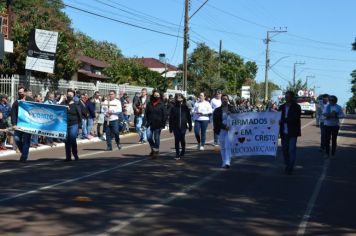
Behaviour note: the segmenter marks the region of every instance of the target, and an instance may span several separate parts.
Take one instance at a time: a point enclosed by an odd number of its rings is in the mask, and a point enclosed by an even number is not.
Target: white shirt
[[[209,115],[210,113],[211,115],[213,111],[211,106],[209,102],[205,101],[201,102],[199,102],[195,103],[193,111],[194,115],[194,120],[202,121],[209,120],[210,120]],[[204,115],[199,115],[196,113],[201,113]]]
[[[112,113],[118,113],[122,112],[122,106],[120,100],[116,99],[115,99],[111,101],[106,100],[106,101],[102,103],[102,113],[104,113],[105,117],[106,120],[107,118],[106,114],[107,115],[109,111]],[[118,114],[111,114],[109,118],[109,122],[110,121],[118,120],[119,118]]]
[[[211,101],[211,106],[213,110],[214,112],[214,110],[222,105],[221,99],[219,99],[213,98]]]

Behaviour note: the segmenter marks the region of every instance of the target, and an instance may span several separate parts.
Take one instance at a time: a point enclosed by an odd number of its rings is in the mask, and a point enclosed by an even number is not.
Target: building
[[[140,58],[139,60],[141,64],[150,70],[155,71],[161,74],[162,76],[163,77],[167,78],[174,87],[177,88],[177,74],[181,73],[181,71],[175,66],[168,63],[165,63],[165,59],[164,55],[160,54],[160,59],[152,58]]]
[[[72,76],[72,80],[76,81],[87,82],[95,83],[96,81],[105,82],[109,82],[110,78],[103,73],[104,69],[109,67],[110,65],[107,63],[103,61],[97,60],[97,59],[82,55],[83,56],[79,56],[78,60],[80,61],[80,69]]]

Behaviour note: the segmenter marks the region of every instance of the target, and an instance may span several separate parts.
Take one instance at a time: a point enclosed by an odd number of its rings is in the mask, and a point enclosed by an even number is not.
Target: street
[[[156,160],[148,158],[149,149],[148,144],[139,144],[137,135],[124,136],[121,140],[124,149],[105,152],[106,144],[102,142],[79,145],[80,161],[64,162],[64,148],[54,148],[30,153],[29,160],[26,164],[18,163],[18,154],[0,158],[0,235],[24,235],[28,236],[67,235],[254,235],[356,235],[356,116],[350,116],[344,119],[339,136],[336,158],[325,159],[319,151],[320,139],[320,130],[315,125],[315,119],[302,118],[302,136],[298,140],[297,162],[295,172],[290,176],[284,174],[284,165],[280,150],[277,157],[235,157],[231,169],[221,169],[221,157],[212,145],[212,127],[209,125],[206,151],[197,151],[193,132],[187,134],[187,155],[179,161],[174,160],[174,140],[173,135],[164,130],[161,137],[161,157]]]

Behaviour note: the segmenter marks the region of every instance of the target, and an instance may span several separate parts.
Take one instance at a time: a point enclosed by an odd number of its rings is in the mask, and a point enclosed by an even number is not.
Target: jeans
[[[97,126],[97,135],[100,139],[101,138],[103,134],[102,130],[104,129],[102,127],[105,125],[98,123]]]
[[[331,153],[334,157],[336,151],[337,143],[337,138],[340,126],[324,126],[325,128],[325,150],[327,155],[331,154],[330,153],[330,139],[332,140],[332,144]]]
[[[26,133],[21,131],[15,130],[14,135],[15,142],[21,153],[20,161],[26,161],[28,157],[31,140],[31,134]]]
[[[82,138],[87,138],[88,136],[88,132],[87,128],[88,120],[87,118],[82,118]]]
[[[114,136],[116,144],[118,145],[120,144],[119,129],[119,121],[117,120],[112,120],[114,121],[109,121],[109,125],[106,126],[106,134],[107,148],[112,149],[112,135]]]
[[[136,131],[140,138],[140,141],[147,141],[147,138],[146,129],[143,125],[142,127],[144,117],[142,116],[135,116],[135,125]]]
[[[320,127],[319,125],[320,129],[321,141],[320,140],[321,144],[320,147],[323,151],[325,148],[325,127],[323,122],[320,122]]]
[[[173,131],[175,139],[175,145],[176,155],[181,155],[182,157],[185,153],[185,149],[186,145],[185,139],[186,129],[174,129]],[[180,144],[182,149],[180,153]]]
[[[31,144],[34,145],[38,145],[39,141],[39,135],[32,135],[31,140]]]
[[[87,138],[89,136],[94,125],[94,118],[88,118],[87,121]]]
[[[288,135],[283,135],[282,139],[281,137],[282,144],[282,148],[284,160],[286,166],[286,170],[290,172],[293,171],[294,166],[296,159],[296,151],[297,137],[288,137]]]
[[[65,144],[66,160],[71,160],[71,152],[76,160],[78,159],[78,157],[77,143],[76,139],[78,135],[78,124],[75,124],[68,127],[67,128],[67,137],[65,140]]]
[[[208,120],[201,121],[195,120],[195,124],[194,129],[196,139],[199,145],[200,145],[204,146],[206,141],[206,132],[209,122]]]
[[[161,130],[160,128],[152,130],[151,129],[149,126],[147,129],[147,138],[151,148],[152,149],[155,151],[158,151],[160,146],[160,136]]]

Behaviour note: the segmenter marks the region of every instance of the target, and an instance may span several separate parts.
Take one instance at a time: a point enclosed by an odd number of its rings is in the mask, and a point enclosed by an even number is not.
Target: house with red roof
[[[78,59],[80,62],[80,69],[72,76],[72,80],[76,81],[87,82],[95,83],[96,81],[105,82],[109,82],[110,78],[103,73],[104,69],[109,67],[110,65],[107,63],[84,55],[80,55]]]
[[[165,77],[169,79],[175,79],[177,74],[180,73],[180,70],[175,66],[168,63],[165,63],[164,60],[161,59],[161,60],[154,58],[139,58],[140,61],[144,66],[153,71],[156,71],[162,75],[162,77]]]

